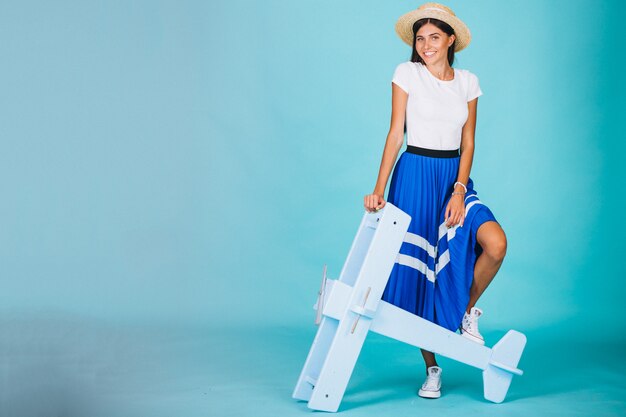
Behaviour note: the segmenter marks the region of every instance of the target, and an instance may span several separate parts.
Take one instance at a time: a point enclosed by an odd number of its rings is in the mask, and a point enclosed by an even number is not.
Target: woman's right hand
[[[383,208],[386,203],[384,200],[383,196],[375,193],[364,196],[364,206],[367,212],[374,212],[379,210]]]

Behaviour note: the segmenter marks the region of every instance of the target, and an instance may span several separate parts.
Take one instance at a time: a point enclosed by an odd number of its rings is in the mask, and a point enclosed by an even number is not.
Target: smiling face
[[[451,46],[455,39],[455,35],[449,35],[431,23],[426,23],[417,31],[416,36],[415,49],[424,62],[427,64],[437,63],[442,60],[447,60],[448,48]]]

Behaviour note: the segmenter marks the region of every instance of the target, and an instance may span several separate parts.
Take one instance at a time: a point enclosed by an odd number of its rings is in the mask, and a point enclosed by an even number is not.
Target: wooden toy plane
[[[503,401],[509,388],[513,375],[523,375],[517,367],[526,343],[526,336],[512,329],[491,348],[476,343],[460,335],[382,300],[381,298],[411,219],[409,215],[388,202],[380,212],[365,213],[339,278],[335,280],[327,279],[325,268],[316,306],[316,323],[319,327],[292,395],[295,399],[308,401],[308,407],[315,410],[337,412],[368,331],[372,331],[427,350],[483,370],[484,398],[497,404]]]

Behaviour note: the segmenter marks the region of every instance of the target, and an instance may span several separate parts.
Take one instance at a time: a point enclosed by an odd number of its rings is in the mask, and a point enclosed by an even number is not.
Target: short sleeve
[[[405,62],[398,65],[395,70],[393,75],[392,82],[399,86],[403,90],[407,93],[409,92],[410,69],[407,62]]]
[[[482,91],[480,87],[478,78],[475,74],[471,73],[469,73],[468,91],[467,96],[467,100],[468,102],[482,95]]]

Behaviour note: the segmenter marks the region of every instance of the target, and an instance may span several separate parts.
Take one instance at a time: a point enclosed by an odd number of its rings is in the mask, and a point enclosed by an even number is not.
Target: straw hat
[[[417,9],[409,12],[401,16],[398,20],[395,26],[396,33],[404,42],[413,47],[413,24],[418,20],[424,18],[434,18],[442,21],[450,25],[454,30],[456,38],[456,42],[455,53],[467,47],[471,40],[471,34],[468,27],[457,17],[451,9],[441,4],[429,2],[422,5]]]

